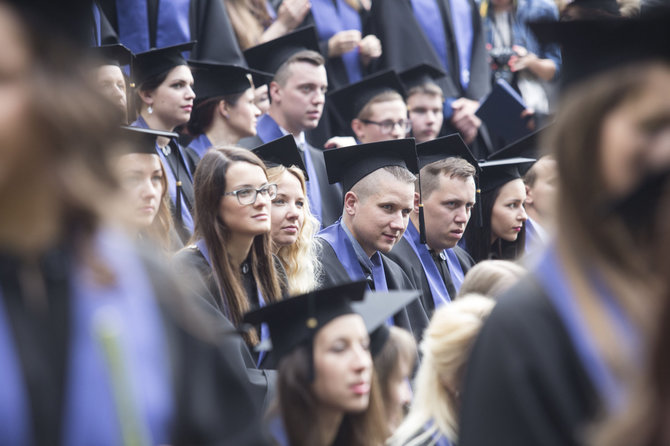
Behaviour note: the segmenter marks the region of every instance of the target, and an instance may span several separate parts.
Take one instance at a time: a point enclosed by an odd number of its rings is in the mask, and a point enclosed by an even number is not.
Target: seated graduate
[[[205,62],[189,61],[189,65],[193,69],[195,98],[192,114],[186,128],[188,136],[193,138],[188,144],[187,151],[198,160],[212,147],[236,144],[240,139],[256,135],[257,118],[262,114],[255,104],[254,86],[268,83],[271,75],[238,66]]]
[[[502,295],[509,289],[518,283],[528,273],[527,269],[518,263],[507,260],[483,260],[472,267],[465,276],[457,297],[460,298],[467,294],[478,294],[492,298],[496,298]]]
[[[288,134],[293,135],[300,150],[310,180],[307,184],[308,198],[312,212],[324,227],[332,223],[339,217],[341,210],[341,191],[339,187],[328,183],[322,150],[311,145],[305,140],[305,132],[316,128],[322,116],[328,85],[324,59],[319,53],[318,41],[313,27],[302,29],[244,51],[249,67],[269,73],[273,73],[274,77],[269,87],[271,101],[269,111],[258,120],[256,137],[242,139],[238,144],[243,147],[253,148]]]
[[[401,82],[396,73],[390,70],[367,77],[362,80],[334,91],[328,95],[328,99],[333,102],[334,106],[345,122],[350,123],[351,128],[357,140],[363,144],[394,139],[405,139],[411,128],[407,115],[407,107],[403,98],[404,90]]]
[[[97,47],[92,47],[89,51],[92,66],[92,79],[98,90],[113,103],[119,113],[119,123],[124,124],[128,124],[128,116],[127,83],[122,67],[130,65],[134,56],[130,50],[124,46],[119,44],[113,44],[111,45],[104,45]]]
[[[195,243],[177,253],[174,259],[176,266],[185,277],[197,270],[197,275],[206,286],[202,287],[203,296],[218,313],[228,319],[235,327],[239,327],[245,312],[281,299],[284,276],[281,265],[274,257],[271,250],[271,201],[276,197],[277,186],[268,182],[265,165],[254,153],[246,149],[225,147],[207,151],[196,171],[194,186],[196,198],[196,226],[193,239]],[[243,335],[250,349],[256,346],[265,334],[257,330],[250,330]],[[259,355],[256,363],[260,365],[263,356]]]
[[[289,134],[283,137],[253,149],[254,153],[262,159],[268,168],[268,181],[277,185],[277,196],[272,200],[271,213],[272,228],[271,233],[273,252],[279,259],[285,271],[289,295],[302,294],[316,289],[321,272],[321,264],[317,254],[317,240],[314,236],[320,230],[320,224],[311,213],[306,195],[306,177],[305,168],[294,140]]]
[[[445,100],[443,92],[436,81],[447,76],[443,70],[428,64],[421,64],[398,73],[406,92],[406,100],[408,113],[411,126],[411,134],[416,140],[417,144],[432,140],[438,137],[442,129],[444,120],[444,113],[443,109]]]
[[[123,137],[129,142],[116,160],[116,170],[119,177],[127,208],[128,220],[128,226],[131,236],[141,240],[145,240],[154,246],[160,248],[165,255],[182,247],[180,240],[173,227],[169,198],[167,194],[167,181],[164,169],[155,150],[157,137],[172,138],[177,136],[172,133],[134,127],[122,127]]]
[[[449,446],[457,443],[458,435],[458,422],[463,381],[470,350],[484,322],[495,305],[494,300],[475,294],[469,294],[454,302],[437,309],[427,329],[420,347],[422,355],[422,361],[415,379],[415,395],[407,417],[387,443],[390,446],[419,446],[426,445]]]
[[[383,415],[381,399],[370,352],[370,333],[383,324],[388,317],[416,297],[416,292],[372,293],[365,295],[366,283],[359,281],[316,291],[269,305],[246,315],[244,320],[252,324],[268,324],[273,353],[279,360],[276,404],[270,413],[270,430],[277,443],[283,446],[382,445],[386,437],[386,425]]]
[[[109,446],[123,444],[262,444],[258,403],[220,342],[229,337],[215,332],[194,313],[171,275],[154,259],[139,252],[128,237],[116,229],[120,191],[110,158],[118,142],[118,125],[107,101],[92,89],[78,59],[86,48],[71,49],[58,31],[69,32],[77,22],[75,10],[84,2],[43,2],[40,9],[32,2],[0,3],[0,72],[4,73],[0,101],[4,106],[0,129],[0,207],[0,382],[0,436],[2,444],[47,446],[56,444]],[[81,18],[90,15],[90,8],[82,7]],[[58,16],[67,23],[58,25]]]
[[[414,203],[407,230],[403,236],[387,255],[399,265],[422,289],[421,303],[429,317],[437,307],[456,298],[465,274],[474,263],[471,257],[461,248],[457,246],[469,222],[476,198],[475,176],[477,163],[458,133],[416,145],[421,177],[415,182]]]
[[[132,68],[132,76],[136,84],[136,108],[139,115],[137,120],[130,125],[138,127],[173,132],[175,128],[188,122],[191,112],[195,95],[192,89],[193,77],[182,52],[191,49],[195,43],[191,42],[169,47],[150,50],[136,55]],[[169,190],[172,203],[173,218],[178,232],[184,243],[189,239],[193,229],[193,220],[192,215],[194,204],[192,177],[193,167],[175,138],[158,137],[156,149],[167,174]]]
[[[322,272],[324,286],[347,282],[353,280],[367,279],[370,288],[379,291],[390,289],[415,289],[415,285],[396,263],[385,256],[400,239],[406,228],[413,203],[415,174],[418,170],[414,139],[403,139],[380,142],[328,150],[324,152],[330,182],[341,182],[345,191],[342,219],[317,234],[322,241],[319,257],[323,265]],[[420,303],[416,300],[411,306],[396,315],[395,324],[411,331],[418,340],[429,319]]]

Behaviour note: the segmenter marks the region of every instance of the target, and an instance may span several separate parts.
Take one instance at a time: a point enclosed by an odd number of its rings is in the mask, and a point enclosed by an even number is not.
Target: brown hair
[[[447,176],[450,178],[457,178],[466,179],[470,177],[474,177],[476,173],[476,169],[466,160],[459,157],[449,157],[429,164],[423,167],[420,172],[420,177],[422,198],[426,199],[439,187],[440,181],[439,179],[441,175]],[[419,179],[415,183],[415,188],[418,193],[419,190]]]
[[[208,130],[209,130],[214,120],[214,116],[217,108],[222,100],[231,106],[235,106],[240,98],[246,93],[244,92],[234,94],[223,96],[204,99],[195,103],[189,120],[185,128],[187,134],[194,137],[203,134]]]
[[[158,211],[152,223],[149,227],[142,231],[142,233],[157,243],[160,248],[166,253],[170,252],[172,248],[172,242],[170,235],[173,224],[171,209],[172,204],[168,192],[168,186],[166,173],[162,162],[160,162],[161,170],[162,174],[161,178],[162,192]]]
[[[437,85],[431,82],[428,82],[423,84],[415,86],[409,89],[406,96],[408,98],[416,94],[423,94],[441,97],[440,98],[444,101],[444,95],[442,89]]]
[[[258,44],[265,29],[272,24],[272,19],[268,13],[266,3],[262,0],[218,0],[224,2],[228,14],[236,36],[238,44],[241,50],[245,50]]]
[[[232,163],[241,162],[260,167],[266,172],[264,164],[254,153],[248,150],[234,147],[221,147],[208,151],[199,163],[194,176],[195,210],[195,226],[193,239],[204,239],[211,258],[213,275],[219,289],[219,304],[222,310],[227,309],[227,315],[234,325],[238,326],[242,321],[243,315],[250,310],[248,297],[243,287],[239,269],[233,264],[226,250],[228,240],[231,236],[220,215],[220,203],[226,188],[226,173]],[[251,267],[258,289],[268,304],[281,299],[280,287],[272,255],[270,233],[256,235],[250,250]],[[258,343],[258,334],[252,331],[244,338],[252,345]]]
[[[280,66],[277,70],[273,79],[273,81],[282,86],[284,86],[291,75],[291,67],[294,63],[303,62],[319,67],[325,64],[325,60],[321,54],[312,50],[303,50],[293,54],[284,62]]]
[[[393,90],[388,90],[378,94],[368,101],[358,114],[357,119],[362,120],[369,119],[372,115],[372,106],[379,103],[389,102],[399,100],[404,103],[403,97],[397,92]]]

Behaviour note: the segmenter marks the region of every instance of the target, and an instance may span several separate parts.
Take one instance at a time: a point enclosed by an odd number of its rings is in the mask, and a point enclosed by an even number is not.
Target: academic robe
[[[305,153],[301,152],[304,162],[307,155],[310,157],[316,178],[310,177],[307,186],[309,199],[311,187],[310,183],[316,181],[319,186],[313,190],[318,189],[320,197],[320,219],[323,228],[333,223],[340,217],[343,207],[343,196],[341,188],[338,184],[329,184],[325,163],[322,150],[316,148],[307,143],[305,146]],[[275,120],[270,116],[266,114],[260,118],[257,126],[258,134],[253,137],[243,138],[237,145],[245,148],[252,149],[281,137],[284,136]],[[317,213],[312,209],[312,212],[316,217]]]
[[[242,339],[211,324],[180,292],[180,288],[163,266],[135,250],[124,236],[108,232],[96,235],[93,253],[115,276],[115,284],[101,285],[90,283],[87,263],[78,257],[70,244],[63,242],[32,263],[5,252],[0,252],[0,343],[3,387],[0,405],[0,430],[4,444],[58,445],[94,444],[105,445],[120,439],[118,408],[114,402],[114,366],[105,362],[116,358],[127,379],[122,385],[137,416],[123,412],[142,425],[157,443],[186,444],[265,444],[260,425],[260,401],[243,377],[244,371],[237,367],[232,347]],[[116,353],[104,353],[103,341],[93,334],[104,319],[95,309],[105,304],[106,316],[124,310],[122,323],[117,318]],[[132,343],[126,342],[129,334],[136,334]]]
[[[564,446],[585,444],[585,431],[600,409],[596,392],[554,307],[534,276],[527,276],[499,299],[475,343],[468,364],[462,398],[459,446],[500,445],[548,445]]]

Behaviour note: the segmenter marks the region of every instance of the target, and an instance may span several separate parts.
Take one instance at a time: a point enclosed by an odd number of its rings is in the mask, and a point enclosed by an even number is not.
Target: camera
[[[490,64],[493,77],[493,82],[495,82],[499,79],[502,79],[511,84],[513,83],[516,74],[512,72],[509,63],[511,57],[518,54],[511,48],[505,47],[503,48],[494,48],[489,50]]]

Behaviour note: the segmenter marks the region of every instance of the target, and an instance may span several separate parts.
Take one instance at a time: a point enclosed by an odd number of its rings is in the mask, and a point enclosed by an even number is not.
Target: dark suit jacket
[[[322,264],[322,277],[320,283],[320,287],[327,287],[350,282],[352,281],[344,267],[339,260],[332,246],[326,242],[322,242],[318,256]],[[409,304],[394,316],[395,325],[406,329],[414,335],[415,339],[419,342],[428,323],[429,319],[420,300],[416,299]],[[381,256],[387,283],[388,290],[398,290],[419,289],[403,271],[398,264],[382,254]]]

